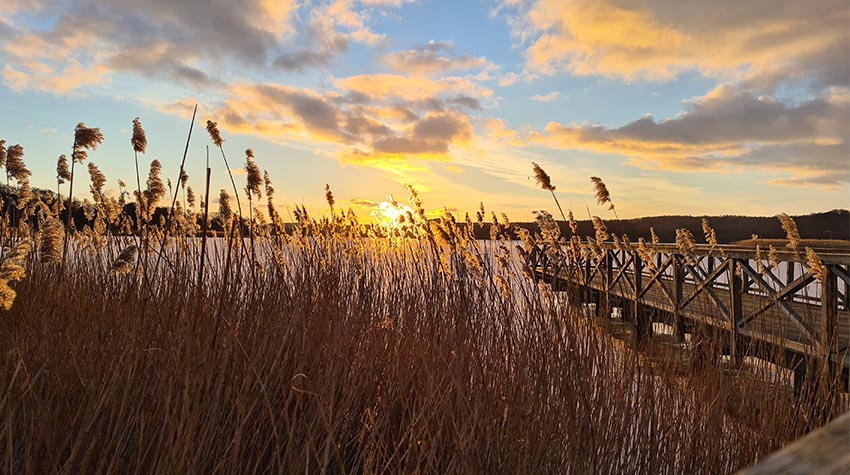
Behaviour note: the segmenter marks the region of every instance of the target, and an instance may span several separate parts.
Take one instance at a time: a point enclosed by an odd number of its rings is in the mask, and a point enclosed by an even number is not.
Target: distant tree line
[[[711,226],[715,230],[718,242],[727,244],[750,239],[755,234],[761,239],[785,239],[786,235],[776,217],[760,217],[727,215],[719,216],[679,216],[675,215],[604,221],[609,231],[619,236],[625,234],[635,243],[640,236],[650,241],[650,228],[653,228],[660,241],[670,243],[675,242],[676,228],[687,228],[702,243],[702,218],[707,218]],[[850,240],[850,211],[841,208],[831,211],[798,216],[793,216],[802,238],[811,239]],[[579,220],[577,233],[581,236],[594,236],[595,232],[591,220]],[[476,230],[476,238],[489,239],[489,224],[485,224],[483,228]],[[537,228],[537,223],[524,222],[511,224],[535,232]],[[562,234],[569,236],[568,223],[558,220]]]

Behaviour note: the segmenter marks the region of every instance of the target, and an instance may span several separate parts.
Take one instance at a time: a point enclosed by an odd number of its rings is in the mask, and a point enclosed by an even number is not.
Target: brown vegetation
[[[540,212],[537,236],[493,216],[494,242],[479,243],[472,233],[483,224],[462,225],[449,213],[429,222],[414,190],[410,189],[415,210],[389,228],[363,227],[352,213],[336,212],[329,186],[326,190],[331,215],[317,220],[296,206],[293,234],[276,232],[284,227],[271,202],[269,225],[237,226],[228,193],[221,190],[219,217],[226,239],[211,241],[191,237],[208,226],[209,188],[201,211],[186,210],[144,220],[136,230],[126,213],[109,213],[112,198],[104,197],[93,207],[92,226],[68,235],[64,264],[57,256],[58,206],[27,205],[17,228],[3,221],[2,277],[15,300],[0,315],[0,472],[30,473],[726,473],[749,464],[801,434],[809,422],[777,375],[767,378],[743,371],[730,375],[717,365],[683,370],[676,355],[655,354],[651,359],[621,344],[570,305],[567,297],[529,279],[520,257],[540,242],[558,242],[561,232],[548,213]],[[151,205],[164,193],[157,163],[145,189],[136,194]],[[575,252],[592,252],[593,241],[572,239]],[[143,130],[134,126],[133,150],[143,152]],[[213,121],[206,124],[218,149],[224,142]],[[75,142],[75,161],[95,139]],[[258,168],[247,188],[259,195]],[[23,245],[38,238],[45,251]],[[267,195],[274,191],[267,173],[263,179]]]

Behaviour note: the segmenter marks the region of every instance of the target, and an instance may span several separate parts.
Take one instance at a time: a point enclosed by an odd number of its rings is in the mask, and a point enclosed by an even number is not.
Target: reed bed
[[[680,365],[680,354],[638,351],[583,314],[570,293],[556,293],[528,278],[522,257],[530,246],[560,237],[552,234],[551,216],[541,215],[541,234],[515,233],[506,219],[495,220],[494,241],[482,244],[471,237],[476,222],[460,223],[449,212],[430,220],[412,189],[413,210],[388,229],[362,226],[353,214],[338,212],[328,186],[329,217],[316,219],[296,207],[297,222],[286,229],[270,204],[271,223],[258,225],[249,199],[249,224],[223,204],[216,219],[224,238],[203,238],[208,210],[171,209],[166,223],[153,222],[150,210],[161,187],[158,162],[145,191],[137,178],[137,222],[122,212],[110,215],[111,203],[102,193],[93,210],[95,224],[87,230],[63,234],[59,203],[21,207],[24,218],[14,227],[8,215],[3,222],[3,268],[17,264],[25,270],[2,278],[15,293],[8,309],[0,312],[0,473],[728,473],[748,465],[803,433],[812,422],[777,376],[727,371],[720,365]],[[592,242],[565,242],[593,253]],[[221,150],[221,136],[216,129],[214,143]],[[250,192],[258,194],[257,171]],[[85,153],[75,142],[76,161]],[[56,252],[64,238],[66,252]]]

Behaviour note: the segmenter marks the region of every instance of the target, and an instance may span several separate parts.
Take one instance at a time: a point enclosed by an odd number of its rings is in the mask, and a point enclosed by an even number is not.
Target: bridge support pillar
[[[633,307],[633,315],[636,335],[639,343],[644,341],[648,337],[652,336],[652,326],[649,315],[641,302],[641,294],[643,289],[642,278],[643,262],[639,255],[634,257],[634,278],[635,290],[634,299],[632,303]]]
[[[837,278],[832,265],[825,265],[823,279],[821,283],[821,327],[820,331],[821,347],[821,366],[819,387],[821,394],[818,398],[822,400],[827,417],[831,417],[835,407],[835,396],[841,389],[843,385],[841,379],[842,368],[831,360],[832,354],[837,351],[838,343],[837,333],[838,323],[838,303]]]
[[[731,362],[734,367],[738,367],[741,361],[741,348],[738,348],[738,324],[743,318],[743,295],[745,291],[743,276],[738,272],[736,259],[728,259],[728,273],[730,297],[729,322],[731,329],[729,335],[729,341],[728,345],[731,358]]]

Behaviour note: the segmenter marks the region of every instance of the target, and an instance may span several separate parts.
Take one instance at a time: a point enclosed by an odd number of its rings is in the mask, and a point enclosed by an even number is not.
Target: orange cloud
[[[394,70],[404,73],[420,75],[429,75],[448,72],[481,68],[489,65],[485,57],[475,57],[467,55],[455,55],[451,43],[430,41],[411,50],[394,52],[380,56],[378,60],[384,63]]]
[[[84,86],[101,85],[109,83],[108,68],[96,64],[87,67],[72,59],[66,62],[61,68],[56,70],[45,64],[36,62],[28,63],[29,67],[25,66],[20,71],[7,64],[0,75],[5,85],[14,91],[19,92],[30,89],[38,91],[65,94],[71,93]]]
[[[492,96],[493,91],[478,84],[470,78],[458,77],[446,77],[439,80],[395,74],[363,74],[340,79],[334,78],[333,83],[337,88],[366,95],[372,97],[387,97],[404,99],[409,101],[424,100],[450,93],[459,94],[464,94],[481,97],[488,97]]]
[[[754,97],[745,91],[723,85],[710,93],[689,103],[686,111],[671,119],[656,121],[649,115],[617,128],[583,124],[564,125],[550,122],[542,133],[531,133],[529,141],[557,148],[582,150],[626,156],[631,164],[639,167],[683,171],[722,171],[737,167],[751,167],[787,171],[799,182],[834,183],[850,181],[850,172],[847,168],[846,158],[850,153],[847,125],[850,121],[850,101],[845,93],[837,92],[794,105],[787,105],[769,97]]]
[[[528,44],[526,51],[526,69],[533,73],[553,74],[564,72],[580,75],[597,75],[635,80],[669,80],[686,70],[698,70],[705,74],[767,82],[822,74],[837,80],[837,72],[842,70],[845,84],[848,47],[850,13],[844,0],[825,0],[816,4],[802,4],[797,0],[742,2],[727,0],[700,3],[698,7],[686,2],[671,2],[667,0],[648,0],[640,2],[621,2],[613,0],[536,0],[527,7],[506,5],[505,9],[516,12],[511,22],[515,35]],[[835,57],[837,64],[821,61],[822,57]],[[813,58],[817,58],[819,71],[811,70]]]

